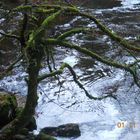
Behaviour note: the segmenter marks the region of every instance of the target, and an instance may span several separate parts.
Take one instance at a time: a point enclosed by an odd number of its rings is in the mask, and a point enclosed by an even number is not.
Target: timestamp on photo
[[[129,122],[127,123],[123,121],[120,121],[116,123],[117,128],[126,128],[127,127],[132,128],[136,128],[138,125],[137,126],[136,122]]]

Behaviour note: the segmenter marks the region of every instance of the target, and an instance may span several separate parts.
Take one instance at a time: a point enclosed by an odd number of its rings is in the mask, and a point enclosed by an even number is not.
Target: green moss
[[[16,98],[14,95],[6,93],[7,92],[0,92],[0,106],[1,104],[1,103],[6,102],[13,103],[16,107],[17,103]]]
[[[37,137],[36,140],[57,140],[53,137],[43,133],[42,131]]]
[[[5,92],[1,92],[0,95],[0,112],[1,110],[0,115],[2,112],[6,112],[10,110],[8,109],[15,109],[17,106],[17,101],[15,96],[10,94],[6,94]]]
[[[23,107],[17,107],[16,110],[16,116],[19,116],[23,110]]]
[[[17,101],[15,95],[4,92],[0,92],[0,127],[4,126],[5,125],[11,121],[15,118],[15,110],[17,107]]]

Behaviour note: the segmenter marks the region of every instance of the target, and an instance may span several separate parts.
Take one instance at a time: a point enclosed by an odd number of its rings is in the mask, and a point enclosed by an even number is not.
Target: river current
[[[78,76],[80,81],[84,85],[88,92],[94,96],[99,96],[111,93],[115,94],[117,96],[117,100],[110,98],[100,101],[96,101],[88,99],[85,94],[73,81],[73,79],[68,70],[60,77],[59,82],[52,78],[45,80],[39,84],[38,91],[39,98],[35,116],[36,118],[38,127],[37,132],[42,128],[46,126],[56,126],[67,123],[79,123],[82,134],[79,138],[58,138],[58,140],[140,140],[140,89],[134,84],[132,76],[127,72],[107,66],[73,50],[65,50],[64,48],[56,50],[55,60],[57,60],[56,68],[63,62],[67,62],[73,67]],[[123,37],[132,41],[136,44],[140,43],[139,37],[140,33],[140,0],[123,0],[119,1],[115,0],[87,0],[87,2],[77,3],[82,9],[95,15],[104,24]],[[122,51],[122,49],[118,49],[118,45],[108,37],[97,29],[92,35],[87,35],[85,36],[81,34],[75,35],[69,38],[73,43],[87,47],[94,50],[98,53],[121,62],[129,63],[134,61],[134,58]],[[0,83],[1,88],[10,91],[25,95],[27,90],[24,78],[27,75],[23,67],[18,67],[13,71],[12,75],[4,78]],[[65,30],[75,26],[77,24],[84,24],[88,27],[96,27],[96,25],[79,17],[76,17],[72,20],[64,24],[54,27],[58,30],[60,29]],[[49,69],[43,68],[41,74]],[[3,57],[0,61],[0,63],[4,63]]]

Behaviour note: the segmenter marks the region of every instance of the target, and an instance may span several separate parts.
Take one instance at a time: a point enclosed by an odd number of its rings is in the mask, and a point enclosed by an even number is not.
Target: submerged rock
[[[43,133],[53,136],[68,137],[77,137],[81,135],[80,128],[79,130],[79,125],[78,124],[71,123],[67,124],[61,125],[57,127],[46,127],[41,130],[41,134],[43,131]]]
[[[15,111],[17,107],[17,101],[15,95],[11,94],[10,94],[7,92],[3,92],[5,91],[1,92],[0,93],[0,128],[2,127],[11,121],[16,117],[15,114],[16,114],[15,112],[17,111]]]

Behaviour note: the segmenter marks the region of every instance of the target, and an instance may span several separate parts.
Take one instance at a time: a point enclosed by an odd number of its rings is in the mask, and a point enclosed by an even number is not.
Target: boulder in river
[[[67,124],[61,125],[57,127],[46,127],[41,130],[41,132],[45,133],[45,134],[53,136],[66,137],[77,137],[81,135],[80,128],[79,130],[79,125],[74,123],[71,123]]]

